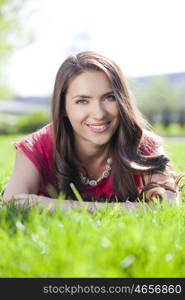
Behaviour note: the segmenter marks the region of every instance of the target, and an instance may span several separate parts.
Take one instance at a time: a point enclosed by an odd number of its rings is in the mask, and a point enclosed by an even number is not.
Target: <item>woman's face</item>
[[[99,71],[88,70],[78,75],[71,80],[66,94],[65,103],[65,111],[74,131],[75,141],[77,144],[82,146],[86,145],[101,146],[107,144],[118,127],[119,121],[118,105],[113,93],[113,91],[110,82],[107,77],[103,72]]]

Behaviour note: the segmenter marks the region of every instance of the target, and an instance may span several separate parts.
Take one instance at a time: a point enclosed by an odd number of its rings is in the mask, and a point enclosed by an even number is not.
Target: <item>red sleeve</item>
[[[24,153],[32,162],[39,171],[45,182],[50,176],[52,165],[51,167],[52,155],[52,148],[51,129],[49,125],[48,125],[35,132],[24,137],[20,140],[14,143],[14,147],[24,152]]]

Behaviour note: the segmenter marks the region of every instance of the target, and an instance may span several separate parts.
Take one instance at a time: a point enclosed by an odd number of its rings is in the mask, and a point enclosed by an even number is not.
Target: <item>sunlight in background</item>
[[[117,0],[113,1],[103,0],[95,0],[91,1],[81,0],[38,0],[37,5],[38,12],[35,17],[29,22],[34,22],[34,28],[35,42],[16,52],[12,58],[9,68],[9,81],[16,93],[22,96],[35,95],[46,95],[51,94],[57,70],[67,55],[81,51],[88,50],[92,50],[97,51],[115,60],[121,67],[126,76],[131,77],[164,73],[185,72],[185,61],[184,57],[185,49],[184,33],[185,23],[184,12],[185,0]],[[35,2],[30,1],[30,7],[35,5]]]

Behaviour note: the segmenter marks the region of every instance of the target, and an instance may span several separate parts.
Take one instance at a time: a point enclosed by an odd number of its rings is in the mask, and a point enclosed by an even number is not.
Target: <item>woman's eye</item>
[[[79,104],[86,104],[87,102],[87,100],[81,99],[79,100],[77,100],[76,103]]]
[[[107,99],[110,101],[115,101],[116,99],[114,95],[110,95],[106,96],[106,100]]]

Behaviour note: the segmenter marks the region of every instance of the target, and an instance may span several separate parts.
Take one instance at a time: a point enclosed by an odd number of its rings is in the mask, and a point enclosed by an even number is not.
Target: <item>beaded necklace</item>
[[[110,156],[107,160],[107,163],[103,172],[101,176],[101,177],[96,180],[91,180],[88,178],[82,175],[82,173],[80,173],[80,177],[81,181],[83,184],[92,186],[96,185],[103,180],[103,179],[108,177],[112,168],[111,166],[112,162],[112,158]]]

